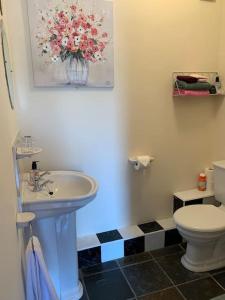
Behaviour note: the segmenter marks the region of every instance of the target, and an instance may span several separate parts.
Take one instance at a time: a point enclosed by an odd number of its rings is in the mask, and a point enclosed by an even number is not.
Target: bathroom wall
[[[21,268],[20,243],[16,228],[16,221],[17,201],[12,158],[12,144],[17,133],[17,129],[15,111],[12,111],[9,102],[6,86],[2,54],[0,56],[0,80],[1,84],[0,93],[0,101],[1,105],[0,114],[0,137],[1,141],[0,146],[0,207],[1,205],[0,214],[0,269],[0,299],[5,300],[13,299],[20,300],[24,300]],[[2,53],[2,49],[0,49],[0,53]]]
[[[171,6],[165,5],[165,0],[115,0],[115,89],[93,89],[81,90],[73,89],[33,88],[32,83],[32,72],[29,36],[25,0],[8,0],[5,4],[8,12],[9,26],[12,44],[16,79],[17,109],[20,126],[24,134],[32,134],[45,151],[39,157],[42,169],[70,169],[81,170],[97,179],[100,187],[98,196],[92,203],[78,212],[78,234],[83,235],[116,228],[130,224],[148,221],[152,218],[162,218],[172,216],[172,192],[195,187],[197,174],[212,162],[213,154],[212,142],[215,129],[215,120],[221,105],[221,99],[203,98],[172,98],[172,71],[213,71],[217,69],[222,1],[174,0]],[[139,174],[132,171],[127,163],[128,155],[152,154],[156,158],[150,170]]]
[[[217,112],[216,124],[215,125],[216,127],[215,134],[213,142],[214,150],[214,154],[213,158],[215,161],[218,160],[225,160],[225,140],[224,136],[225,128],[225,100],[221,101],[220,108]],[[222,81],[224,81],[225,79],[225,4],[223,1],[222,6],[222,11],[221,26],[220,41],[220,45],[218,59],[218,68],[221,74]]]

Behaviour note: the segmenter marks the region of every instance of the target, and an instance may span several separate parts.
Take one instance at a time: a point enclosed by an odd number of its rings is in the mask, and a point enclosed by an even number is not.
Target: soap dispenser
[[[221,87],[222,87],[221,83],[220,78],[219,76],[216,76],[215,83],[216,90],[218,94],[221,92]]]
[[[30,183],[33,184],[35,180],[35,177],[39,176],[38,163],[40,161],[33,161],[32,164],[32,168],[30,172]]]

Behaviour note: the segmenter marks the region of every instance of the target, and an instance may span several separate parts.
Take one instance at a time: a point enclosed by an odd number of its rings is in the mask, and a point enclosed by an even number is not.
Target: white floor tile
[[[96,235],[89,235],[91,236],[78,237],[77,240],[77,245],[78,251],[80,251],[91,248],[95,247],[100,246],[100,243]]]
[[[118,230],[123,238],[125,240],[135,238],[141,236],[145,235],[144,234],[138,226],[134,225],[132,226],[126,227]]]

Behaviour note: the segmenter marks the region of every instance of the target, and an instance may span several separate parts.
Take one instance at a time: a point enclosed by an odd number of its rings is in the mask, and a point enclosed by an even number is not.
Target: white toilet
[[[215,173],[214,171],[214,181],[215,197],[217,201],[221,202],[221,207],[216,207],[212,205],[196,205],[186,206],[177,210],[174,214],[174,219],[178,230],[181,235],[187,242],[187,248],[186,252],[182,258],[182,264],[188,269],[195,272],[202,272],[220,268],[225,266],[225,161],[214,162]]]

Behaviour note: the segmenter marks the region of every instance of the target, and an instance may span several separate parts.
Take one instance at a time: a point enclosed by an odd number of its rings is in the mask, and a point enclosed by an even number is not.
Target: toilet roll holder
[[[136,171],[143,169],[145,169],[149,167],[152,161],[156,160],[155,159],[154,157],[146,155],[142,156],[136,156],[130,157],[128,161],[129,161],[132,166],[133,166]]]

